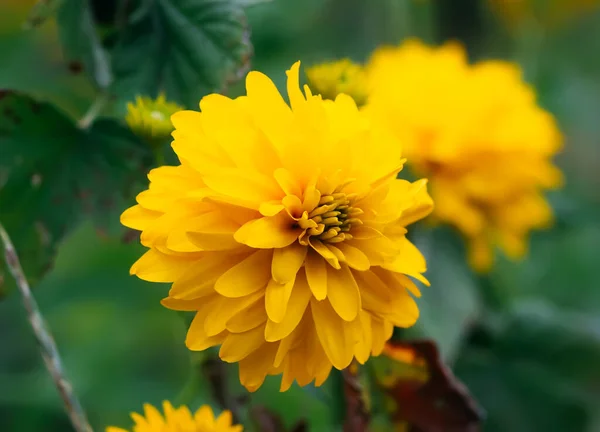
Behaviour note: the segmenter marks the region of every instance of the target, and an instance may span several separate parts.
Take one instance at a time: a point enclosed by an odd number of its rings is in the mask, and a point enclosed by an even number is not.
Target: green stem
[[[164,150],[163,146],[154,146],[153,149],[154,157],[156,165],[160,167],[166,165]]]
[[[39,345],[45,365],[53,380],[63,402],[76,432],[93,432],[85,413],[79,400],[74,392],[72,385],[66,377],[61,359],[54,339],[41,314],[24,273],[14,246],[8,234],[0,222],[0,235],[4,248],[6,264],[15,280],[22,297],[25,308],[27,312],[27,316]]]
[[[347,418],[347,412],[346,407],[343,371],[332,369],[330,377],[332,388],[332,408],[334,415],[334,420],[337,425],[345,425]]]
[[[89,128],[105,106],[109,99],[109,95],[106,93],[101,93],[92,104],[84,116],[79,120],[78,125],[79,129],[85,129]]]

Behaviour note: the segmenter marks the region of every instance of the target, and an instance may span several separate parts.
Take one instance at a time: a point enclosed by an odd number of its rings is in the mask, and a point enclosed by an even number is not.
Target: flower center
[[[322,196],[317,207],[308,214],[308,218],[298,222],[301,227],[306,229],[306,235],[299,239],[301,244],[308,245],[308,237],[314,236],[321,241],[327,243],[338,243],[352,238],[350,231],[353,225],[362,225],[362,221],[356,217],[364,212],[359,208],[351,206],[357,194],[346,194],[342,192],[338,192],[330,195],[326,195]]]

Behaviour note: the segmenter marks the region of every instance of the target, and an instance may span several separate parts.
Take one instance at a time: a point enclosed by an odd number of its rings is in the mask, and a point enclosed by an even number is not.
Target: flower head
[[[523,82],[519,68],[508,62],[488,61],[469,66],[461,46],[450,43],[438,48],[430,48],[416,41],[410,41],[397,48],[382,48],[375,52],[367,68],[373,87],[367,111],[377,118],[383,118],[403,140],[405,153],[415,173],[430,178],[432,195],[436,205],[435,217],[441,221],[454,225],[469,239],[471,264],[478,270],[487,270],[493,261],[492,246],[500,246],[508,256],[515,258],[525,254],[529,230],[545,227],[552,219],[551,210],[542,194],[543,189],[557,187],[561,182],[561,173],[549,160],[560,148],[561,136],[552,116],[537,105],[534,91]]]
[[[346,94],[354,99],[357,105],[361,105],[365,103],[367,98],[367,82],[366,75],[361,65],[355,63],[348,59],[343,59],[334,62],[319,64],[307,69],[306,74],[312,89],[325,98],[333,100],[340,94]]]
[[[198,351],[220,344],[220,357],[227,362],[239,362],[241,383],[253,392],[261,385],[267,374],[283,374],[282,389],[287,389],[295,379],[302,386],[314,380],[318,386],[326,379],[332,366],[342,370],[355,358],[364,363],[371,354],[379,354],[395,326],[412,326],[418,317],[418,308],[408,291],[420,295],[410,276],[421,279],[426,267],[422,255],[405,236],[407,225],[427,215],[433,207],[423,179],[414,183],[395,179],[403,164],[398,143],[361,114],[351,98],[342,94],[334,102],[311,94],[307,86],[303,95],[299,87],[299,61],[289,70],[287,87],[291,106],[287,105],[270,79],[258,72],[250,72],[246,79],[247,95],[233,100],[220,95],[209,95],[200,102],[201,112],[181,111],[172,117],[175,126],[173,147],[182,165],[157,168],[149,173],[150,187],[136,198],[139,204],[124,212],[121,219],[125,225],[142,231],[141,243],[150,249],[132,266],[131,273],[149,281],[174,283],[162,305],[172,309],[197,312],[186,337],[187,348]]]
[[[127,105],[127,114],[125,119],[130,129],[137,135],[153,143],[163,141],[172,133],[173,127],[170,118],[172,114],[183,109],[183,108],[175,103],[167,101],[164,94],[161,93],[156,100],[143,96],[136,96],[135,103],[129,102]]]
[[[205,405],[192,414],[186,405],[175,409],[168,400],[163,403],[164,416],[156,408],[148,404],[144,404],[144,416],[133,412],[131,416],[135,424],[132,429],[133,432],[241,432],[244,426],[238,425],[232,425],[232,416],[230,411],[224,411],[216,419],[210,406]],[[105,432],[128,432],[128,430],[116,427],[108,427]]]

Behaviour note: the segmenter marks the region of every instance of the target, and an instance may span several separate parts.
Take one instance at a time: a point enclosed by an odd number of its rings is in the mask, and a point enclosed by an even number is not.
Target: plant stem
[[[85,413],[76,395],[70,382],[66,378],[59,353],[51,332],[46,325],[37,305],[23,271],[16,251],[8,234],[0,222],[0,238],[3,244],[6,262],[7,266],[15,280],[22,297],[25,308],[27,312],[27,316],[39,345],[44,362],[57,388],[74,428],[78,432],[93,432]]]
[[[95,100],[90,107],[84,116],[79,120],[78,125],[79,129],[85,129],[89,128],[105,106],[109,99],[109,95],[106,93],[101,93]]]

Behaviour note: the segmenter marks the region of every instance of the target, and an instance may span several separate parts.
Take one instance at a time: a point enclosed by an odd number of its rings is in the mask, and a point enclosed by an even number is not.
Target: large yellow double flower
[[[403,164],[398,141],[360,114],[352,98],[341,94],[335,101],[325,100],[299,88],[299,62],[289,70],[287,88],[291,107],[286,104],[271,80],[261,73],[251,71],[246,80],[247,96],[231,99],[216,94],[205,97],[200,104],[201,112],[181,111],[171,117],[175,126],[173,147],[182,164],[162,167],[150,172],[150,187],[137,197],[138,204],[121,215],[123,224],[141,231],[141,242],[150,249],[130,270],[143,280],[174,283],[163,305],[174,310],[197,311],[185,341],[190,350],[200,350],[220,344],[220,357],[227,362],[239,362],[240,380],[251,392],[259,388],[267,374],[283,374],[281,389],[286,390],[295,379],[302,386],[316,379],[316,386],[324,382],[333,367],[343,370],[355,358],[361,363],[380,353],[394,326],[408,327],[418,319],[418,309],[409,291],[418,297],[419,291],[408,276],[422,280],[426,266],[423,257],[406,236],[406,226],[433,210],[424,179],[413,183],[395,179]]]

